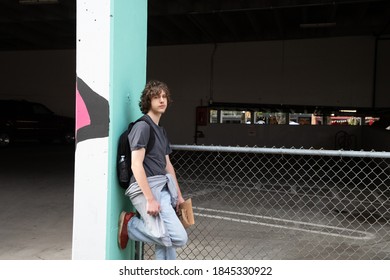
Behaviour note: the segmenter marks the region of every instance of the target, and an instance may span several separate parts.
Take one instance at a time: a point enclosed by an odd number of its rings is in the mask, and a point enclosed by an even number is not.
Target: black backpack
[[[152,146],[154,145],[155,139],[154,130],[151,123],[150,119],[145,115],[135,121],[130,123],[125,131],[120,135],[119,140],[117,154],[117,175],[119,183],[121,187],[127,189],[129,185],[131,178],[133,174],[131,168],[131,151],[128,139],[128,136],[134,124],[140,121],[145,121],[149,125],[150,129],[150,135],[145,154],[147,154]]]

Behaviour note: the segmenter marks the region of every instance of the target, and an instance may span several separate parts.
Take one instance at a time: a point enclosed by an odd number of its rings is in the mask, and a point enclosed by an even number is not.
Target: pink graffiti
[[[83,127],[91,124],[91,122],[89,114],[86,106],[77,88],[76,89],[76,131]]]

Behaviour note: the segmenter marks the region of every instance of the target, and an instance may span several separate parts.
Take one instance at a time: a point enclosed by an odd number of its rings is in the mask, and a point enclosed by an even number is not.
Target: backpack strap
[[[136,122],[140,121],[144,121],[148,124],[150,129],[149,140],[147,145],[145,154],[147,154],[151,149],[154,145],[155,141],[155,133],[153,128],[153,124],[150,118],[145,114],[136,121]]]

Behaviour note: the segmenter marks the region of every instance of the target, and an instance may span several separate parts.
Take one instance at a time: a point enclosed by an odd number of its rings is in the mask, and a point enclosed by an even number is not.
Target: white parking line
[[[350,233],[359,235],[361,236],[353,236],[349,235],[325,232],[318,230],[313,230],[301,228],[290,226],[279,225],[270,223],[258,222],[249,220],[245,220],[241,219],[218,215],[212,215],[194,212],[194,215],[202,217],[224,220],[242,223],[252,224],[265,226],[299,231],[312,233],[330,236],[348,238],[348,239],[367,240],[374,239],[375,235],[371,233],[343,228],[325,225],[311,223],[299,221],[283,219],[276,218],[264,216],[241,213],[230,211],[218,210],[207,208],[198,207],[194,207],[193,206],[194,210],[198,210],[218,213],[219,214],[226,214],[240,216],[245,216],[280,222],[297,224],[314,227],[328,229],[337,230],[343,232],[350,232]]]

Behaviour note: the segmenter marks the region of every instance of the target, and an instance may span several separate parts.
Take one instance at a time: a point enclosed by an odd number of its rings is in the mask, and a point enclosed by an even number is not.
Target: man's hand
[[[147,214],[151,215],[152,216],[157,216],[159,214],[160,210],[160,204],[154,199],[150,199],[152,200],[148,200],[146,206]]]
[[[180,204],[181,204],[186,201],[184,199],[182,196],[178,196],[178,199],[176,207],[176,212],[180,211],[179,210],[179,208]]]

